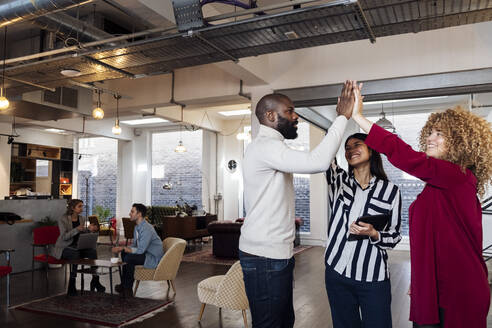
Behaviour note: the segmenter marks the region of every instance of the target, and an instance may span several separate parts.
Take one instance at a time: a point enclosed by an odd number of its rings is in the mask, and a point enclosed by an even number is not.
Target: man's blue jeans
[[[122,283],[123,288],[129,289],[133,289],[134,279],[134,273],[136,265],[143,265],[145,262],[145,258],[146,258],[145,254],[139,254],[127,253],[124,251],[122,251],[121,254],[122,261],[127,264],[123,266]]]
[[[293,272],[295,264],[295,257],[280,260],[256,256],[246,253],[240,251],[240,261],[243,272],[245,286],[252,316],[252,324],[253,328],[292,328],[294,325],[295,317],[293,305]]]

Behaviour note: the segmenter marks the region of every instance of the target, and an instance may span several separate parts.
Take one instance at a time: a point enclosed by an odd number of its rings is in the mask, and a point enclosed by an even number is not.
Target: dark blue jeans
[[[294,257],[283,260],[273,259],[251,255],[240,251],[239,257],[243,273],[246,292],[248,299],[252,316],[252,328],[292,328],[294,325],[295,317],[293,305],[293,273],[295,262]]]
[[[145,254],[139,254],[127,253],[124,251],[122,251],[121,254],[122,261],[126,263],[123,267],[122,280],[122,284],[123,288],[129,289],[133,288],[135,265],[143,265],[145,261]]]
[[[325,283],[331,310],[333,325],[334,328],[392,328],[391,305],[391,289],[390,280],[374,282],[363,282],[343,276],[328,266],[326,266],[325,277]]]

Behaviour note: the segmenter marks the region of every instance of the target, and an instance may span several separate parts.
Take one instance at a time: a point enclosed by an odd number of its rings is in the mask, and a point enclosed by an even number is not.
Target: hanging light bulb
[[[120,135],[122,131],[122,130],[119,124],[119,99],[122,97],[118,94],[114,95],[114,96],[116,99],[116,105],[117,103],[116,110],[116,117],[115,124],[112,129],[112,133],[116,135]]]
[[[116,135],[120,135],[122,131],[121,127],[119,125],[119,121],[120,120],[116,119],[115,124],[112,128],[112,133]]]
[[[4,31],[4,39],[3,64],[2,79],[2,83],[0,91],[0,111],[5,110],[9,107],[9,102],[4,93],[5,91],[4,81],[5,79],[5,71],[6,51],[6,44],[7,30],[7,26],[5,26]]]
[[[94,119],[99,120],[104,118],[104,111],[101,107],[97,107],[92,111],[92,115]]]
[[[1,93],[2,95],[0,97],[0,110],[6,110],[9,106],[9,102],[7,98],[3,96],[3,89],[1,89]]]
[[[102,109],[101,98],[100,100],[101,90],[98,90],[98,99],[97,106],[92,112],[92,117],[97,120],[100,120],[104,118],[104,110]]]
[[[177,153],[183,153],[187,151],[186,147],[183,145],[182,138],[182,126],[180,123],[180,139],[177,146],[176,147],[174,151]],[[181,105],[181,124],[183,121],[183,108]]]
[[[186,147],[184,146],[182,141],[180,140],[174,151],[178,153],[183,153],[187,151]]]
[[[381,114],[382,116],[375,124],[393,133],[395,133],[396,130],[392,123],[385,117],[385,113],[382,105],[381,104],[382,110]]]

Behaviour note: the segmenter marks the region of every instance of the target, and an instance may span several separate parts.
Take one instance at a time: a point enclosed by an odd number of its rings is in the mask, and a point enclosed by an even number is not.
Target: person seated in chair
[[[96,248],[78,249],[77,246],[80,233],[97,232],[99,227],[91,223],[86,229],[86,218],[79,215],[83,212],[83,201],[78,199],[71,199],[67,205],[67,212],[58,221],[58,225],[60,233],[53,251],[53,256],[58,259],[74,260],[86,258],[93,259],[97,259],[97,252]],[[67,294],[72,297],[77,294],[75,285],[77,272],[77,265],[72,266]],[[97,290],[98,292],[105,293],[105,287],[99,283],[99,275],[93,275],[90,285],[91,291]]]
[[[116,253],[121,252],[122,261],[126,263],[123,267],[122,281],[121,285],[116,285],[114,289],[124,297],[133,297],[132,289],[134,281],[134,273],[136,265],[142,265],[146,268],[155,269],[164,254],[162,241],[156,232],[153,226],[144,219],[146,212],[146,207],[142,204],[137,203],[132,205],[132,208],[129,214],[130,220],[136,223],[132,245],[129,247],[113,247],[111,252]]]

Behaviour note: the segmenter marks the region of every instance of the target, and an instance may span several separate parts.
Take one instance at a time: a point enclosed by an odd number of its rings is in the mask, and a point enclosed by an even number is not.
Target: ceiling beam
[[[429,97],[475,93],[492,92],[492,68],[481,69],[413,76],[383,79],[364,81],[359,81],[364,83],[362,91],[365,97],[365,101],[372,101]],[[336,104],[342,88],[342,83],[335,84],[297,88],[275,90],[276,93],[281,93],[289,97],[294,103],[296,107],[309,106],[313,106],[332,105]]]

